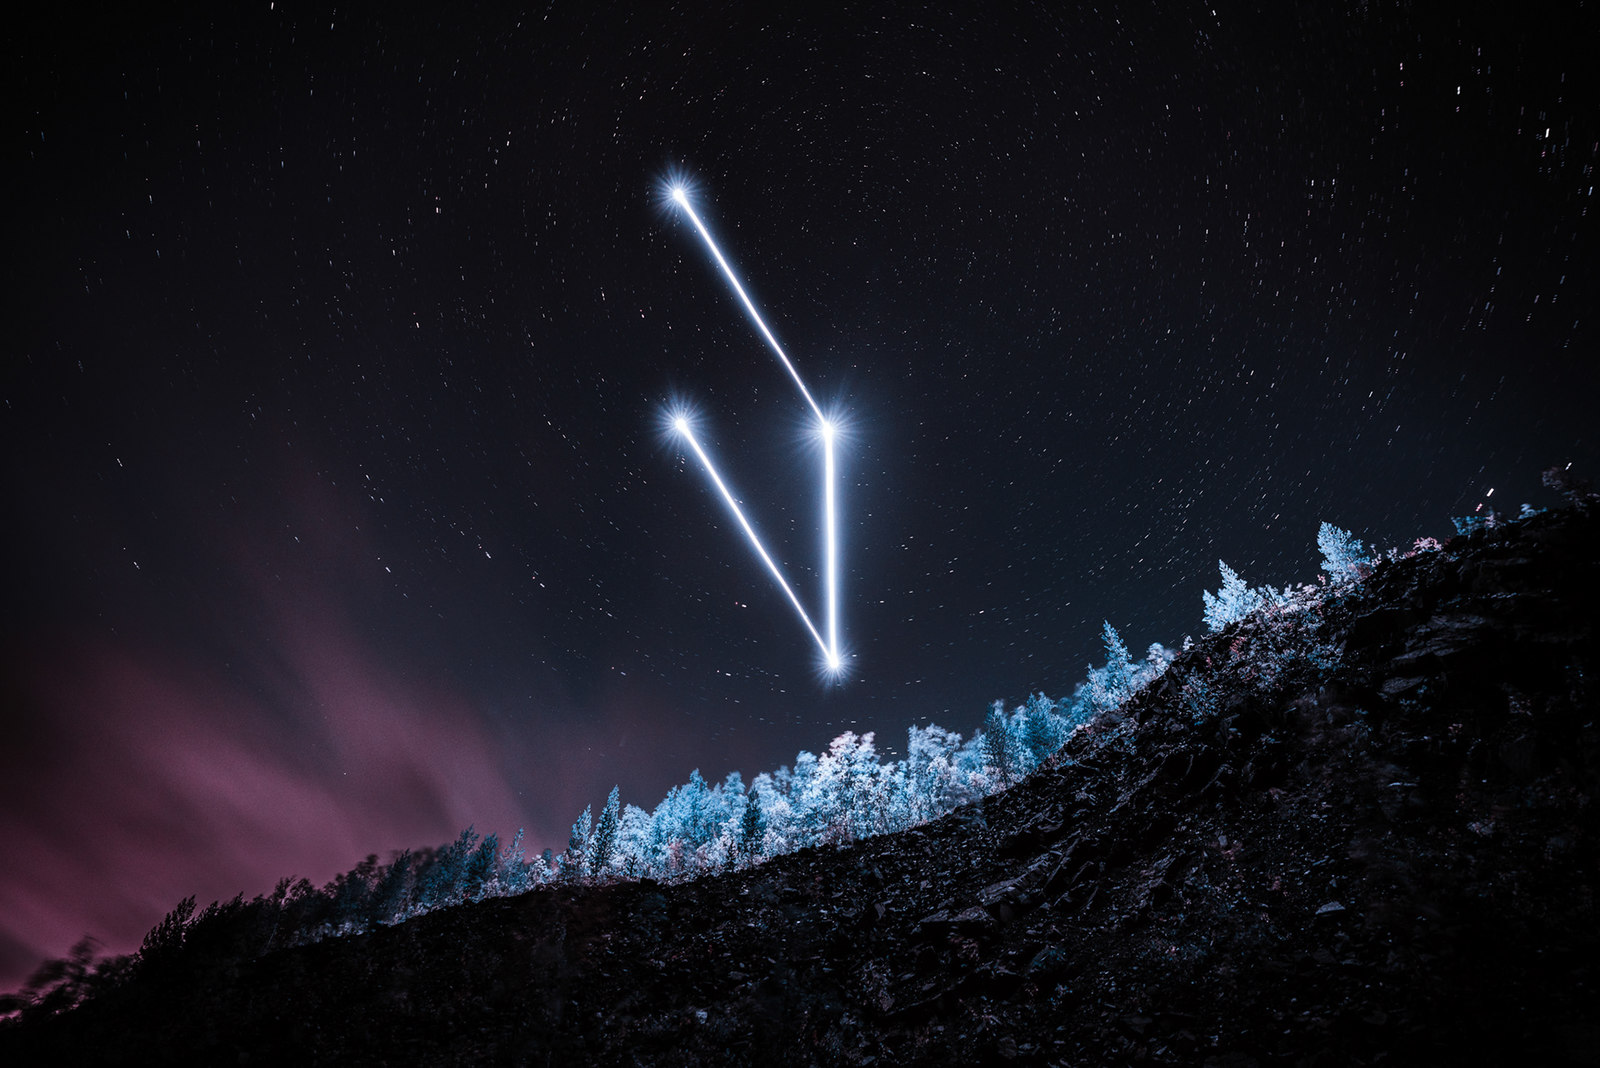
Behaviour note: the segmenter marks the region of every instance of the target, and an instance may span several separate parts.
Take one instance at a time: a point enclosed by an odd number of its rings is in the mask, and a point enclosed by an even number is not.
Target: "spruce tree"
[[[1316,542],[1323,556],[1323,567],[1330,580],[1336,584],[1357,580],[1371,563],[1371,557],[1363,543],[1349,532],[1322,521]]]
[[[374,892],[373,899],[373,911],[377,924],[391,924],[405,920],[409,914],[408,885],[412,856],[410,851],[406,850],[393,860],[385,871]]]
[[[620,818],[619,788],[614,786],[609,796],[595,829],[590,864],[590,872],[598,878],[605,877],[614,855]]]
[[[1061,745],[1060,719],[1054,712],[1053,702],[1042,693],[1031,695],[1025,704],[1025,713],[1023,721],[1023,744],[1027,751],[1030,765],[1035,767]]]
[[[1009,786],[1012,781],[1013,745],[1003,702],[996,700],[992,705],[986,718],[982,741],[984,761],[996,774],[1002,786]]]
[[[489,833],[481,842],[466,863],[462,879],[463,887],[463,895],[466,900],[476,901],[481,898],[495,870],[498,858],[499,847],[497,833]]]
[[[760,858],[764,843],[766,824],[759,796],[755,791],[746,792],[746,803],[741,819],[738,846],[739,854],[746,866],[756,863]]]
[[[1264,603],[1261,593],[1252,589],[1224,562],[1219,560],[1219,569],[1223,584],[1216,594],[1203,591],[1204,619],[1210,631],[1219,631],[1229,624],[1242,619]]]
[[[1104,621],[1102,635],[1103,644],[1107,657],[1105,672],[1106,687],[1114,702],[1118,704],[1127,699],[1132,690],[1134,667],[1125,644],[1118,633],[1108,621]]]
[[[577,881],[584,874],[585,864],[585,855],[589,845],[592,824],[591,807],[586,806],[579,818],[572,826],[569,837],[568,850],[562,855],[561,872],[563,881]]]

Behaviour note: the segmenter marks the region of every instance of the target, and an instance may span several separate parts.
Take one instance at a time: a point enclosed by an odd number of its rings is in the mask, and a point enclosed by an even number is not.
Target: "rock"
[[[1380,687],[1380,691],[1387,697],[1398,697],[1417,689],[1425,683],[1426,679],[1422,675],[1412,677],[1399,677],[1386,680]]]
[[[1035,955],[1027,966],[1027,976],[1042,980],[1052,980],[1066,973],[1070,964],[1070,959],[1066,951],[1058,946],[1046,946]]]

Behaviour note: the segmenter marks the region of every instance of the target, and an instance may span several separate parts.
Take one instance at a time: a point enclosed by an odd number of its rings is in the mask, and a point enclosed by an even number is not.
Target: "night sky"
[[[624,800],[649,807],[691,772],[754,775],[854,728],[895,749],[913,721],[970,732],[991,700],[1071,692],[1109,619],[1135,650],[1195,633],[1219,556],[1255,583],[1313,580],[1317,523],[1327,519],[1384,548],[1450,532],[1450,515],[1554,502],[1537,475],[1556,462],[1595,473],[1600,375],[1593,184],[1600,132],[1592,5],[1509,5],[1490,23],[1448,5],[1216,4],[984,5],[982,18],[884,6],[854,20],[777,19],[745,6],[596,14],[585,3],[505,11],[254,3],[155,23],[138,13],[12,25],[6,50],[6,351],[0,397],[7,521],[0,757],[0,987],[88,932],[124,951],[182,897],[253,896],[291,873],[323,882],[367,855],[447,841],[469,824],[559,848],[576,813],[620,783]],[[842,472],[846,681],[821,679],[816,648],[662,418],[672,403],[692,404],[728,478],[809,605],[821,600],[817,459],[804,406],[686,224],[662,199],[669,173],[689,179],[699,208],[814,393],[849,416]]]

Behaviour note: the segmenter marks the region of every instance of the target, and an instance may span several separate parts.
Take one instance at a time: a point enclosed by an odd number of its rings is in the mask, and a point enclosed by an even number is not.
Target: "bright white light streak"
[[[837,557],[834,441],[835,428],[832,422],[823,417],[821,424],[823,437],[825,464],[824,470],[828,647],[826,653],[830,669],[837,672],[841,667],[838,636],[837,585]]]
[[[766,324],[729,265],[706,227],[693,207],[683,186],[673,186],[671,194],[673,200],[692,222],[732,287],[768,344],[789,372],[804,398],[815,414],[820,423],[826,426],[828,422],[821,409],[811,395],[794,366]]]
[[[817,643],[832,670],[838,671],[840,660],[835,650],[837,645],[831,648],[823,639],[791,587],[764,547],[754,529],[696,437],[687,418],[680,415],[674,419],[673,428],[687,440],[758,554],[789,599],[801,621]]]

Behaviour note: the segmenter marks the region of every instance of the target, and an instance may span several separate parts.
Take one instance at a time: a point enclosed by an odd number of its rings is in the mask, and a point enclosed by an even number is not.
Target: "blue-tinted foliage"
[[[1323,556],[1323,567],[1330,580],[1336,584],[1359,580],[1363,577],[1372,564],[1372,556],[1361,541],[1357,539],[1350,533],[1324,521],[1320,527],[1317,539],[1317,545]]]
[[[1264,604],[1264,599],[1260,591],[1251,589],[1225,562],[1218,560],[1222,584],[1217,593],[1203,592],[1204,620],[1211,632],[1219,631],[1228,625],[1244,618]]]

